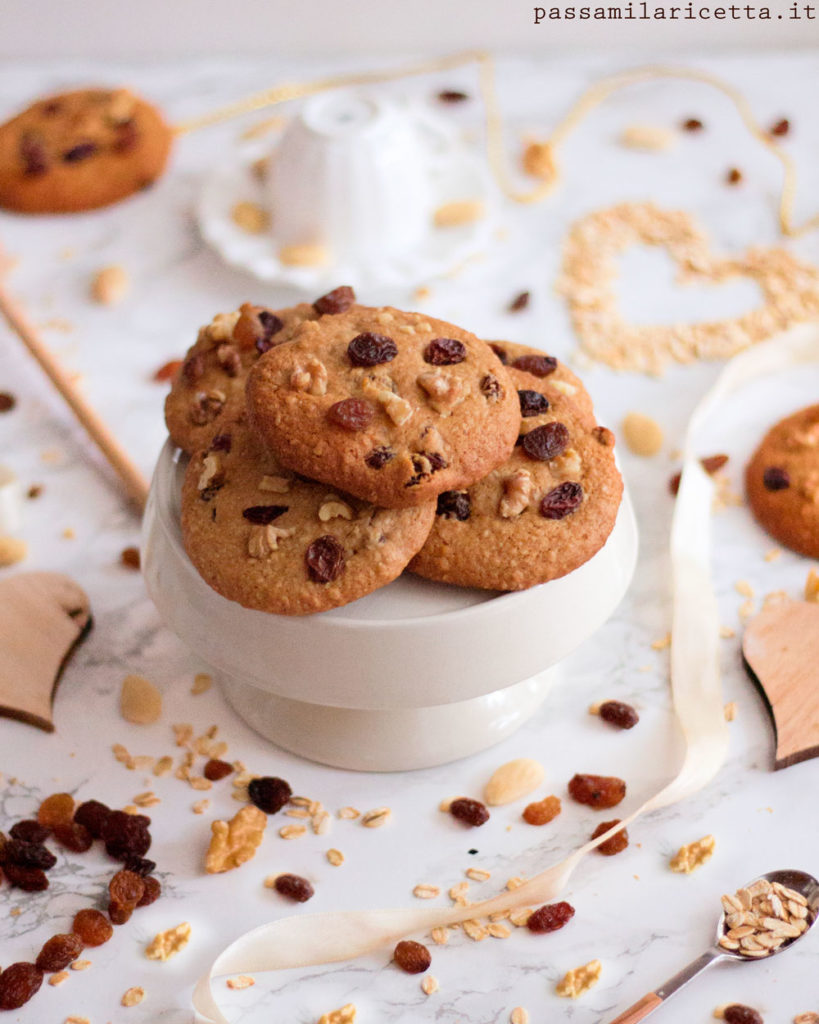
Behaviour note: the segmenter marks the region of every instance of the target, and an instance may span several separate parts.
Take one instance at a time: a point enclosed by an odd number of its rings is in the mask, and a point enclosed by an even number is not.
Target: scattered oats
[[[231,795],[234,800],[238,802],[248,803],[250,800],[248,789],[245,785],[245,787],[239,787],[234,789]]]
[[[735,584],[735,591],[742,596],[749,598],[754,597],[754,590],[750,583],[746,580],[738,580]]]
[[[808,574],[805,585],[804,596],[806,601],[819,603],[819,574],[815,570],[811,569]]]
[[[211,823],[212,835],[206,857],[205,866],[207,873],[220,873],[237,868],[251,859],[254,855],[263,838],[267,822],[267,815],[255,806],[246,806],[239,810],[230,822],[218,820]]]
[[[449,929],[445,927],[436,927],[431,930],[431,937],[433,942],[438,945],[444,945],[448,943],[449,937]]]
[[[646,415],[635,412],[629,412],[622,421],[622,433],[629,450],[634,454],[645,457],[650,457],[659,453],[662,447],[664,437],[662,428],[657,421]]]
[[[72,1015],[66,1018],[64,1024],[90,1024],[89,1018]]]
[[[52,975],[49,979],[49,984],[55,987],[60,985],[69,978],[69,971],[63,970]]]
[[[21,907],[14,907],[9,911],[10,917],[16,917],[22,915],[23,911]]]
[[[322,809],[313,814],[311,820],[311,824],[314,834],[319,835],[325,835],[330,829],[332,820],[330,814],[326,810]]]
[[[323,1015],[319,1018],[318,1024],[353,1024],[356,1016],[356,1008],[354,1004],[350,1003],[340,1008]]]
[[[671,643],[671,633],[669,632],[662,637],[652,642],[651,646],[653,650],[660,651],[664,650],[670,647]]]
[[[162,697],[159,691],[147,678],[134,674],[129,674],[122,682],[120,697],[120,709],[122,716],[125,720],[134,724],[152,724],[159,720],[162,710]]]
[[[123,812],[132,815],[136,815],[140,813],[140,809],[134,804],[129,804],[122,808]]]
[[[310,811],[305,807],[298,807],[289,809],[284,812],[285,816],[301,819],[306,819],[310,818]]]
[[[525,878],[518,876],[514,876],[507,881],[506,886],[507,890],[513,891],[525,884]]]
[[[491,873],[485,870],[476,868],[468,868],[465,873],[467,878],[479,882],[489,880],[491,877]]]
[[[290,478],[282,476],[264,475],[258,485],[258,490],[269,493],[288,493],[290,489],[292,481]]]
[[[682,846],[670,861],[671,870],[678,873],[690,874],[709,860],[714,853],[715,845],[715,837],[709,834],[701,839],[689,844]]]
[[[336,866],[341,866],[344,862],[344,855],[337,848],[331,848],[326,853],[326,858],[331,865]]]
[[[434,211],[433,222],[436,227],[453,227],[475,222],[485,217],[485,208],[483,202],[479,200],[460,200],[446,203],[440,206]]]
[[[446,813],[449,812],[452,803],[455,798],[446,798],[440,802],[439,807],[439,811]]]
[[[133,759],[125,747],[121,744],[112,744],[111,750],[114,756],[117,761],[124,764],[130,763]]]
[[[782,553],[781,549],[776,548],[772,548],[767,551],[764,556],[764,560],[767,562],[772,562],[777,560],[781,557]]]
[[[65,539],[75,539],[76,535],[75,530],[71,527],[65,527],[62,531],[62,537]]]
[[[819,1024],[819,1013],[810,1011],[809,1012],[798,1014],[793,1020],[793,1024]]]
[[[123,995],[121,999],[121,1005],[125,1007],[131,1007],[137,1005],[142,1002],[145,996],[145,990],[141,987],[130,987]]]
[[[287,840],[291,840],[296,839],[305,835],[307,831],[306,826],[300,825],[289,825],[281,827],[278,833],[281,838]]]
[[[5,535],[0,535],[0,568],[10,566],[19,562],[25,559],[28,551],[27,545],[25,541],[19,538]]]
[[[194,730],[192,725],[187,723],[172,725],[175,738],[175,742],[178,747],[185,747],[189,744],[193,737]]]
[[[209,780],[201,776],[189,777],[188,781],[190,785],[194,790],[201,791],[209,791],[212,787],[212,782]]]
[[[533,908],[521,908],[511,912],[509,915],[509,921],[516,927],[525,927],[529,918],[533,912]]]
[[[430,995],[439,990],[439,982],[435,976],[428,974],[424,976],[421,982],[421,989],[426,995]]]
[[[492,922],[487,927],[487,931],[489,935],[495,938],[503,939],[508,938],[511,934],[510,929],[503,924]]]
[[[627,148],[648,151],[663,151],[671,149],[677,141],[676,136],[671,130],[661,126],[638,123],[625,126],[619,138],[619,142]]]
[[[764,596],[763,603],[763,608],[779,605],[785,603],[790,599],[788,595],[783,589],[769,592]]]
[[[191,690],[191,695],[200,695],[206,692],[211,688],[213,681],[212,677],[206,673],[197,673],[194,678],[193,684]]]
[[[381,807],[370,810],[364,813],[361,819],[363,825],[368,828],[377,828],[383,826],[390,818],[392,813],[390,807]]]
[[[729,1006],[735,1004],[729,1003],[724,1003],[719,1005],[714,1009],[713,1013],[713,1017],[720,1020],[724,1019],[725,1011]]]
[[[522,156],[522,166],[525,173],[545,181],[550,181],[556,177],[556,167],[551,146],[548,142],[528,141],[525,146]]]
[[[155,758],[149,755],[137,755],[131,759],[128,765],[129,769],[140,771],[152,771],[156,762]]]
[[[278,255],[280,262],[286,266],[321,266],[327,264],[330,255],[324,245],[318,244],[292,244],[280,247]]]
[[[248,975],[241,975],[234,978],[227,979],[226,983],[227,987],[233,990],[242,990],[251,987],[255,985],[255,979]]]
[[[493,912],[493,913],[489,915],[489,921],[492,923],[508,919],[510,916],[511,911],[507,909],[507,910]]]
[[[529,1024],[530,1020],[530,1016],[527,1010],[523,1007],[516,1007],[511,1011],[509,1020],[511,1024]]]
[[[413,890],[413,894],[416,898],[423,899],[432,899],[438,897],[440,894],[440,887],[430,884],[422,883],[415,886]]]
[[[99,269],[92,277],[90,287],[91,296],[96,302],[105,305],[115,305],[124,299],[130,289],[130,280],[127,272],[123,266],[116,264]]]
[[[133,803],[140,807],[145,808],[155,806],[161,802],[159,797],[152,791],[147,791],[137,795],[133,799]]]
[[[589,705],[588,712],[590,715],[594,715],[596,716],[600,714],[600,709],[603,702],[595,702]]]
[[[720,627],[719,634],[721,638],[727,639],[735,637],[736,634],[734,628],[724,625]]]
[[[530,758],[520,758],[505,763],[496,770],[486,785],[484,792],[485,802],[491,806],[504,805],[522,798],[535,790],[545,779],[545,770],[540,763]]]
[[[462,926],[465,933],[470,939],[476,942],[483,941],[489,934],[488,929],[477,920],[472,919],[463,922]]]
[[[466,905],[466,897],[469,887],[468,882],[460,882],[450,888],[448,891],[449,898],[456,903],[460,905]]]
[[[742,604],[738,610],[739,618],[744,621],[753,616],[755,609],[754,600],[748,597]]]
[[[175,927],[157,934],[146,947],[146,958],[165,962],[178,953],[189,943],[191,932],[191,925],[187,922],[183,922]]]
[[[92,965],[92,961],[87,959],[78,959],[69,964],[71,971],[83,971],[87,969]]]
[[[731,722],[736,719],[737,711],[737,703],[732,701],[727,703],[724,708],[724,717],[727,722]]]
[[[262,234],[268,230],[270,223],[270,216],[267,210],[258,204],[250,201],[240,201],[234,205],[231,211],[231,217],[234,223],[244,231],[250,234]]]
[[[210,806],[210,800],[206,798],[196,802],[192,805],[192,809],[193,813],[198,814],[203,814]]]
[[[594,986],[599,980],[602,970],[601,960],[596,959],[580,967],[570,970],[558,984],[555,989],[558,995],[569,998],[578,998]]]
[[[153,774],[157,777],[167,776],[173,769],[173,761],[172,757],[166,755],[158,759],[154,765],[153,770]]]

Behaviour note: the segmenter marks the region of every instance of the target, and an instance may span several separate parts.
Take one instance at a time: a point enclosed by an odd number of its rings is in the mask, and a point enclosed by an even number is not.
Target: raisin
[[[27,892],[43,891],[48,888],[49,884],[47,877],[44,871],[38,868],[29,868],[6,862],[3,866],[3,870],[7,879],[11,885]]]
[[[232,437],[230,433],[222,433],[214,436],[209,447],[209,452],[217,452],[230,453],[232,445]]]
[[[478,827],[486,823],[489,819],[490,815],[485,805],[479,801],[469,798],[458,798],[452,802],[449,809],[452,816],[466,824],[473,827]]]
[[[438,495],[436,514],[443,517],[460,521],[465,521],[469,519],[471,512],[471,500],[467,491],[445,491]]]
[[[605,701],[600,706],[599,711],[600,717],[609,723],[616,726],[621,729],[632,729],[639,721],[639,716],[636,710],[630,705],[623,702],[615,701]]]
[[[43,843],[50,833],[50,829],[42,825],[34,819],[26,819],[15,824],[10,830],[10,835],[12,839],[17,839],[25,842],[36,843]]]
[[[250,781],[248,785],[248,795],[252,803],[267,814],[277,813],[289,800],[292,795],[292,790],[290,786],[285,780],[275,777],[261,777]]]
[[[312,306],[319,315],[333,315],[345,312],[355,303],[356,297],[353,288],[346,286],[341,286],[334,289],[317,299]]]
[[[140,569],[140,552],[137,547],[131,546],[122,550],[120,554],[120,563],[123,567],[137,571]]]
[[[587,774],[576,774],[571,780],[568,787],[569,794],[576,802],[590,806],[596,809],[606,809],[617,805],[623,800],[626,794],[626,783],[621,779],[614,777],[606,777]]]
[[[277,892],[291,900],[301,903],[308,901],[314,894],[314,889],[311,883],[306,879],[300,876],[286,873],[278,876],[275,880],[275,888]]]
[[[530,458],[545,461],[550,460],[562,454],[569,445],[569,432],[565,425],[559,422],[550,422],[535,428],[524,435],[522,446],[525,452]]]
[[[233,766],[229,763],[223,760],[210,758],[206,763],[203,771],[204,777],[210,781],[218,781],[224,778],[233,772]]]
[[[558,520],[566,517],[576,510],[581,504],[583,500],[583,492],[582,487],[579,483],[566,481],[546,494],[542,499],[540,505],[540,514],[545,518]]]
[[[47,153],[42,142],[30,135],[26,134],[22,138],[20,144],[20,154],[24,168],[24,173],[31,176],[42,174],[48,169],[49,163]]]
[[[283,329],[284,325],[283,321],[277,316],[269,310],[263,310],[258,314],[258,318],[262,331],[262,335],[255,340],[255,348],[259,354],[263,354],[274,346],[273,337]]]
[[[267,351],[274,346],[273,337],[283,329],[284,325],[283,321],[272,311],[263,307],[245,303],[240,308],[240,316],[233,329],[233,339],[243,348],[248,349],[255,348],[260,355]]]
[[[431,964],[431,955],[428,948],[419,942],[411,940],[402,940],[396,945],[393,955],[394,961],[399,968],[407,973],[414,974],[422,973],[428,970]]]
[[[568,902],[562,901],[557,903],[540,907],[529,916],[527,923],[529,930],[535,933],[544,933],[556,931],[564,927],[575,914],[574,908]]]
[[[348,358],[353,366],[368,367],[392,361],[398,353],[397,345],[391,338],[371,332],[365,332],[354,337],[350,342],[347,349]]]
[[[327,417],[330,423],[349,431],[360,431],[366,429],[372,421],[375,411],[371,403],[364,399],[350,398],[335,403],[327,410]]]
[[[77,934],[58,934],[51,937],[43,946],[35,962],[38,969],[44,972],[56,972],[64,969],[79,956],[83,949],[83,942]]]
[[[115,129],[115,136],[112,146],[113,152],[122,153],[130,152],[136,146],[140,136],[136,125],[133,120],[128,120],[117,125]]]
[[[459,364],[466,359],[466,348],[462,342],[456,339],[446,338],[435,338],[428,344],[424,352],[424,361],[435,366]]]
[[[723,1018],[727,1024],[764,1024],[763,1018],[758,1011],[750,1007],[740,1004],[732,1004],[724,1008],[723,1014]]]
[[[592,431],[592,435],[597,442],[605,447],[614,447],[616,439],[614,434],[609,428],[597,425]]]
[[[727,172],[725,179],[727,184],[734,185],[739,184],[743,179],[743,174],[738,168],[734,167]]]
[[[113,812],[104,804],[94,799],[83,803],[78,807],[74,815],[74,821],[78,824],[83,825],[95,839],[101,839],[109,816]]]
[[[613,856],[621,852],[627,848],[629,844],[628,833],[626,829],[622,829],[596,848],[598,852],[606,856]],[[621,819],[616,819],[611,821],[601,823],[595,830],[591,837],[592,840],[596,839],[615,826],[619,824]]]
[[[116,859],[124,860],[131,856],[144,856],[151,844],[151,837],[148,828],[150,819],[143,815],[131,815],[121,811],[112,811],[109,815],[102,835],[108,854]]]
[[[267,525],[271,523],[289,510],[289,506],[271,505],[262,505],[258,506],[252,506],[243,510],[242,514],[245,519],[254,524],[259,525]]]
[[[112,901],[123,905],[136,906],[144,893],[144,880],[139,874],[123,868],[114,875],[109,883],[109,894]]]
[[[469,94],[460,90],[448,89],[439,92],[437,97],[440,102],[448,104],[456,104],[470,100]]]
[[[97,144],[91,141],[87,141],[78,144],[72,147],[63,154],[62,158],[64,162],[75,163],[86,159],[97,152]]]
[[[393,458],[395,453],[388,446],[380,446],[375,448],[366,456],[364,461],[369,468],[376,470],[380,469]]]
[[[539,415],[548,411],[550,404],[546,396],[537,391],[528,389],[518,390],[518,392],[521,414],[522,417],[526,418]]]
[[[503,396],[503,390],[501,385],[497,378],[491,374],[487,374],[481,379],[479,387],[481,392],[490,402],[500,400]]]
[[[109,940],[114,933],[111,924],[101,912],[95,909],[82,909],[75,916],[72,926],[72,931],[79,936],[85,946],[92,947],[100,946]]]
[[[48,870],[56,864],[56,856],[42,844],[13,839],[6,843],[3,852],[4,863],[26,868],[38,868],[42,870]]]
[[[309,577],[314,582],[324,584],[334,581],[343,573],[345,566],[345,558],[343,546],[332,535],[325,535],[318,538],[310,544],[305,553],[305,561]]]
[[[516,312],[521,311],[528,307],[530,300],[530,291],[523,291],[516,296],[509,304],[508,309],[509,312]]]
[[[688,118],[683,121],[681,126],[683,130],[690,132],[697,132],[703,130],[704,124],[699,118],[695,118]]]
[[[524,810],[522,816],[527,823],[538,826],[549,823],[561,813],[561,802],[559,798],[555,796],[547,796],[541,801],[530,803]]]
[[[42,985],[43,973],[33,964],[25,962],[19,962],[11,965],[0,973],[0,1010],[11,1010],[20,1008],[33,997]]]
[[[537,377],[542,378],[547,376],[554,372],[557,368],[558,362],[556,358],[551,356],[528,354],[516,358],[511,364],[513,368],[529,373]]]
[[[67,825],[55,827],[54,832],[55,839],[65,848],[74,852],[83,853],[90,849],[93,843],[93,838],[88,830],[82,825],[73,822]]]
[[[60,824],[69,824],[73,818],[75,806],[74,798],[64,792],[48,796],[41,804],[36,818],[40,824],[50,828]]]
[[[200,352],[192,355],[183,362],[181,370],[182,376],[186,383],[190,385],[195,385],[200,380],[204,373],[205,368],[204,355]]]
[[[494,343],[490,343],[490,346],[495,354],[503,365],[507,365],[509,360],[507,351],[501,345]]]
[[[115,900],[109,900],[108,913],[111,923],[118,926],[126,924],[132,916],[135,905],[121,903]]]
[[[725,466],[730,458],[727,455],[721,454],[700,458],[700,463],[705,472],[712,475]],[[672,476],[669,482],[669,488],[673,496],[676,496],[678,492],[682,474],[678,472]]]
[[[777,491],[789,488],[791,483],[790,476],[787,470],[783,468],[772,466],[765,469],[763,475],[763,483],[766,489],[770,491]]]
[[[791,126],[790,121],[786,118],[782,118],[773,124],[769,130],[769,134],[773,136],[780,136],[778,137],[786,136],[790,131]]]
[[[128,857],[124,863],[125,869],[144,878],[154,872],[156,868],[156,862],[150,859],[141,857]]]
[[[137,904],[138,908],[150,905],[156,901],[161,896],[161,886],[158,880],[151,875],[144,878],[144,884],[145,886],[143,895]]]
[[[13,410],[16,405],[16,398],[11,393],[5,392],[0,392],[0,413],[5,413]]]

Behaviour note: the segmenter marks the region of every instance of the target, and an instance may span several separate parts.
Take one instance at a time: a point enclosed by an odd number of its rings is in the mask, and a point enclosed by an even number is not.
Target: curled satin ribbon
[[[332,912],[283,918],[251,930],[227,946],[196,985],[193,1006],[210,1024],[230,1024],[218,1006],[213,980],[227,974],[262,972],[351,960],[382,947],[388,947],[408,935],[554,899],[565,886],[574,869],[588,853],[642,815],[687,798],[705,786],[718,772],[727,754],[728,738],[718,666],[719,620],[710,571],[710,528],[713,482],[697,461],[695,443],[698,432],[728,397],[756,379],[799,364],[819,362],[819,324],[799,326],[732,359],[696,408],[687,427],[682,475],[671,530],[673,604],[671,670],[673,706],[686,742],[682,769],[667,786],[607,832],[514,890],[470,906],[439,909],[411,908]]]

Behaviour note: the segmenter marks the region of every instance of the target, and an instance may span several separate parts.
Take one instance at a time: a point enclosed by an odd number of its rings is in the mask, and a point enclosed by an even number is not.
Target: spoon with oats
[[[722,960],[747,961],[765,959],[790,947],[812,927],[819,913],[819,881],[809,874],[796,870],[784,870],[767,873],[731,895],[722,895],[723,912],[719,920],[714,946],[654,991],[650,992],[610,1024],[637,1024],[704,970]]]

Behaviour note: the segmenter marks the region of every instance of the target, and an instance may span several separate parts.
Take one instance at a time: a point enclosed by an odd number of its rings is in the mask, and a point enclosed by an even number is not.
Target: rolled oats
[[[360,811],[353,807],[349,806],[346,806],[339,809],[337,815],[339,819],[354,820],[360,817]]]
[[[481,200],[472,200],[461,200],[448,202],[440,206],[435,210],[433,220],[436,227],[452,227],[474,222],[484,217],[486,208]]]
[[[584,965],[568,971],[555,988],[558,995],[569,998],[578,998],[593,987],[599,980],[602,970],[602,965],[600,960],[595,959]]]
[[[194,803],[192,806],[193,813],[198,814],[203,814],[210,806],[210,799],[203,799]]]
[[[709,860],[713,854],[715,847],[715,839],[713,835],[707,835],[701,839],[681,847],[671,860],[670,865],[671,870],[678,873],[690,874]]]
[[[431,930],[431,937],[433,942],[438,945],[444,945],[448,943],[449,937],[449,929],[445,927],[436,927]]]
[[[489,935],[495,938],[503,939],[508,938],[511,934],[510,929],[501,923],[491,922],[487,927],[487,931]]]
[[[146,947],[146,958],[166,962],[180,952],[188,944],[191,934],[191,925],[187,922],[183,922],[175,927],[157,934]]]
[[[327,851],[326,856],[329,863],[334,866],[341,866],[344,862],[344,856],[339,849],[332,848]]]
[[[299,838],[303,836],[307,833],[307,828],[303,825],[287,825],[279,829],[279,835],[282,839],[291,840]]]
[[[207,873],[220,873],[237,868],[251,859],[262,841],[267,822],[267,815],[253,805],[241,808],[230,822],[218,820],[211,824],[212,836],[206,858],[205,865]]]
[[[392,813],[390,807],[379,807],[364,813],[361,819],[363,825],[368,828],[377,828],[383,826],[390,818]]]
[[[356,1016],[356,1008],[354,1004],[350,1003],[342,1007],[322,1015],[319,1019],[318,1024],[353,1024]]]
[[[329,259],[329,252],[323,245],[303,243],[286,245],[280,247],[278,254],[280,262],[286,266],[302,266],[313,267],[325,265]]]
[[[69,973],[65,969],[49,976],[49,984],[54,987],[59,986],[69,978]]]
[[[485,870],[476,868],[468,868],[465,873],[468,879],[479,882],[489,880],[491,877],[491,873]]]
[[[70,964],[70,969],[73,971],[84,971],[92,966],[92,961],[87,959],[77,959]]]
[[[128,989],[121,998],[121,1005],[124,1007],[131,1007],[137,1005],[142,1002],[145,996],[145,991],[143,987],[136,986]]]
[[[17,563],[25,559],[27,554],[28,548],[26,542],[22,539],[6,535],[0,535],[0,567],[7,567]]]
[[[465,934],[472,940],[476,942],[484,940],[489,934],[488,929],[477,920],[472,919],[463,922],[462,926]]]
[[[529,1024],[530,1020],[530,1016],[527,1010],[523,1007],[518,1006],[511,1011],[509,1020],[510,1024]]]
[[[255,979],[248,975],[241,975],[236,977],[227,979],[226,983],[227,987],[233,990],[243,990],[255,985]]]
[[[806,601],[819,603],[819,573],[811,568],[808,574],[805,584],[804,595]]]
[[[323,835],[328,833],[330,829],[332,820],[328,811],[321,809],[313,813],[311,820],[311,826],[314,834],[319,835]]]
[[[731,722],[736,719],[737,711],[737,704],[733,701],[727,703],[724,707],[724,716],[726,721]]]
[[[426,995],[430,995],[439,990],[439,982],[435,976],[428,974],[424,976],[421,982],[421,989]]]
[[[619,139],[620,143],[627,148],[649,151],[660,151],[667,150],[673,147],[676,141],[676,135],[667,128],[655,125],[635,123],[627,126],[623,130]]]
[[[416,898],[423,899],[432,899],[438,897],[440,894],[440,888],[434,885],[422,883],[415,886],[413,890],[413,894]]]

